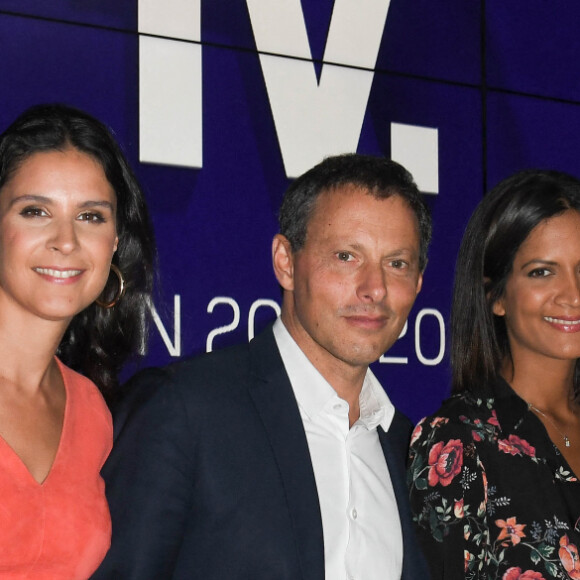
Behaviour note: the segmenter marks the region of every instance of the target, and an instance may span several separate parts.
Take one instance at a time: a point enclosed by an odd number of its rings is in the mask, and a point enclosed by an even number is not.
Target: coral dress
[[[109,411],[98,389],[91,381],[68,368],[57,360],[66,389],[66,401],[62,431],[58,449],[51,470],[42,485],[36,481],[14,451],[0,438],[0,579],[79,580],[88,578],[104,557],[110,545],[111,523],[104,492],[104,483],[99,473],[112,445],[112,423]]]

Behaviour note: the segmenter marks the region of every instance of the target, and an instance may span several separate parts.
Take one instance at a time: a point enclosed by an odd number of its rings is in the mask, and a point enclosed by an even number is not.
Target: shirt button
[[[352,512],[352,518],[356,520],[358,516],[357,510],[355,509],[353,509]]]
[[[342,407],[343,406],[339,403],[333,405],[333,409],[337,411],[341,409]]]

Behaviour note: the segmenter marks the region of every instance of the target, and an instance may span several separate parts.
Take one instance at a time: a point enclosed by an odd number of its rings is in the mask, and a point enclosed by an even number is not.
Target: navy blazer
[[[148,369],[129,382],[127,395],[115,413],[115,444],[103,471],[113,523],[112,547],[93,579],[153,580],[172,579],[325,580],[322,524],[316,486],[306,438],[298,407],[270,327],[249,343],[180,362],[165,369]],[[405,480],[405,463],[411,425],[398,411],[388,432],[378,431],[398,502],[404,544],[403,577],[407,580],[428,578],[427,569],[416,542],[412,526]]]

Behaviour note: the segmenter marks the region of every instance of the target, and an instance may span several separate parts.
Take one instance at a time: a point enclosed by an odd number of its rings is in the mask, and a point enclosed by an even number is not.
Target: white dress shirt
[[[326,580],[399,580],[402,572],[403,544],[397,504],[389,473],[377,432],[378,424],[387,432],[394,415],[394,407],[371,370],[367,371],[360,396],[360,418],[349,428],[349,406],[315,368],[293,339],[279,318],[274,325],[274,335],[297,400],[307,439],[317,487],[322,518]]]

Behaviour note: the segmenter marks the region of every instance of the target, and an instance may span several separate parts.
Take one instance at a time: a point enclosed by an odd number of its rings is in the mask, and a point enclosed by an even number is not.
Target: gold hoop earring
[[[117,276],[118,282],[118,289],[116,294],[113,299],[109,302],[105,302],[98,298],[95,301],[97,305],[105,309],[109,309],[113,307],[120,301],[124,294],[126,289],[124,279],[121,272],[117,266],[111,263],[110,267],[112,272]]]

